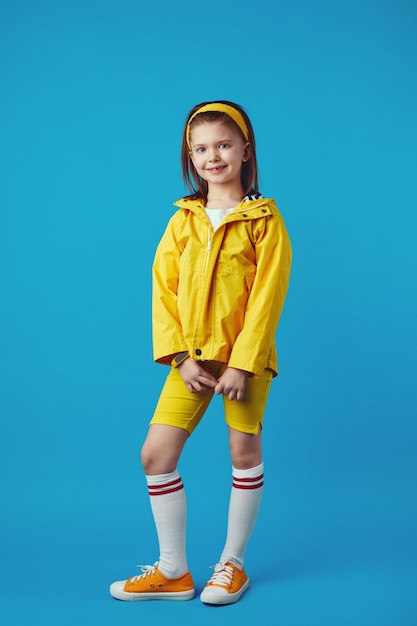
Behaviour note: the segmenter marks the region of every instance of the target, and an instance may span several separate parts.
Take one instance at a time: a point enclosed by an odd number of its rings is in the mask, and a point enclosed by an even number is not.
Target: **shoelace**
[[[142,573],[131,578],[130,584],[133,584],[141,579],[145,579],[156,573],[156,569],[158,565],[158,560],[153,566],[149,565],[137,565],[137,567],[141,569]]]
[[[234,572],[232,567],[222,563],[220,563],[214,566],[215,571],[209,581],[210,584],[214,584],[224,586],[230,586],[232,583]]]

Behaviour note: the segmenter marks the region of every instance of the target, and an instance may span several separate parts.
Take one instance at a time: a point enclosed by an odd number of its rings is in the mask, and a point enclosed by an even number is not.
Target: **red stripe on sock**
[[[233,476],[233,480],[236,481],[234,480],[241,482],[253,482],[258,481],[264,478],[264,474],[262,474],[256,477],[239,478],[235,476]]]
[[[252,477],[246,478],[238,478],[234,476],[232,486],[239,489],[255,489],[259,488],[263,486],[263,480],[264,476],[263,474],[253,478]]]
[[[180,477],[179,477],[174,480],[169,482],[158,485],[148,485],[149,492],[150,491],[156,491],[163,490],[168,487],[170,487],[179,483],[183,483]]]
[[[161,490],[154,492],[149,489],[149,495],[153,497],[156,496],[164,495],[172,493],[180,490],[184,488],[182,481],[179,485],[170,489],[164,489],[163,491]]]
[[[171,481],[158,485],[148,485],[148,491],[150,496],[164,495],[178,491],[183,489],[183,485],[181,477],[179,477]]]
[[[247,490],[256,489],[262,487],[264,483],[262,482],[256,484],[248,485],[244,485],[233,483],[233,485],[232,485],[234,488]]]

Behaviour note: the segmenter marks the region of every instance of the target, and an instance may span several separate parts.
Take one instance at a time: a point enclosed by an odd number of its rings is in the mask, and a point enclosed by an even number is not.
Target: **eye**
[[[228,143],[223,143],[219,145],[220,149],[226,149],[230,147],[230,144]]]
[[[198,153],[203,153],[205,150],[205,148],[203,147],[199,147],[194,150]]]

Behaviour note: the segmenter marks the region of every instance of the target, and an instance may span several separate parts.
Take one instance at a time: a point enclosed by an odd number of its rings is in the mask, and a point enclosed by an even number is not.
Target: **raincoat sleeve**
[[[179,277],[179,266],[182,249],[177,237],[172,218],[165,231],[157,248],[153,265],[152,300],[152,324],[154,360],[160,363],[169,365],[174,355],[187,349],[184,339],[179,317],[177,305],[177,296]]]
[[[248,371],[256,375],[261,375],[267,365],[272,353],[275,349],[275,336],[288,289],[292,258],[291,243],[283,220],[279,213],[260,221],[259,226],[255,227],[256,274],[247,303],[243,327],[236,340],[232,350],[228,366]]]

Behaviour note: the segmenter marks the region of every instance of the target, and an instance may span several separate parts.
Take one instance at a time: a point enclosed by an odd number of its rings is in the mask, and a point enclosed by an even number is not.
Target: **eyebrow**
[[[233,141],[233,139],[222,139],[214,142],[215,144],[222,143],[232,143]],[[202,143],[194,144],[193,143],[191,144],[195,147],[199,147],[207,145],[206,143]]]

